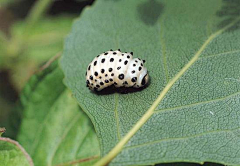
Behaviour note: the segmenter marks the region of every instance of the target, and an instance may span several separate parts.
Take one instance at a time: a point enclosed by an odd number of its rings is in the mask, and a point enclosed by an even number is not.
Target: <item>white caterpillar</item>
[[[119,49],[115,51],[111,50],[103,53],[94,58],[92,62],[88,65],[86,75],[86,83],[88,88],[89,86],[89,89],[99,91],[105,88],[114,84],[115,87],[131,87],[138,88],[142,87],[147,84],[149,80],[149,76],[147,70],[143,65],[145,61],[138,58],[133,58],[133,54],[132,52],[128,53],[122,53]]]

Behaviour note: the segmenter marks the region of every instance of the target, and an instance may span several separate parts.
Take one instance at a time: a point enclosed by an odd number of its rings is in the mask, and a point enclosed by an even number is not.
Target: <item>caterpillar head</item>
[[[137,81],[136,79],[136,84],[132,87],[139,88],[145,86],[149,81],[149,75],[146,67],[143,66],[143,65],[145,62],[145,60],[142,60],[138,58],[138,59],[140,62],[138,67],[138,63],[136,67],[137,69],[136,71],[135,69],[137,77],[136,76]],[[142,70],[139,70],[140,69]]]

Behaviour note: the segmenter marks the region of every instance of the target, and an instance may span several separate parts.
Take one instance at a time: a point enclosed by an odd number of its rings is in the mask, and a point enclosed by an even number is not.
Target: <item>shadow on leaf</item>
[[[223,18],[223,19],[218,26],[220,28],[222,28],[229,24],[235,20],[240,18],[240,1],[238,0],[223,0],[223,5],[221,9],[217,12],[217,16]],[[236,30],[240,28],[240,21],[237,21],[232,27],[228,29],[228,31],[232,31]]]
[[[148,83],[143,87],[139,88],[134,88],[128,87],[130,88],[123,87],[117,88],[113,85],[110,86],[100,91],[92,91],[92,93],[94,93],[98,95],[107,95],[116,93],[125,94],[138,92],[143,90],[147,88],[151,83],[151,78]]]
[[[157,21],[162,13],[164,8],[163,4],[158,2],[155,0],[147,0],[147,1],[143,3],[138,6],[138,11],[140,18],[146,25],[153,26]]]

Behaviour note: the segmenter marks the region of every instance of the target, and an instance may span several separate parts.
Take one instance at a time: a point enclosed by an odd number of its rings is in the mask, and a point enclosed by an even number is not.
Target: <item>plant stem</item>
[[[152,105],[147,111],[133,127],[113,149],[104,157],[95,164],[95,166],[104,166],[106,165],[117,156],[118,153],[122,150],[124,146],[130,139],[146,122],[149,118],[153,115],[154,111],[159,104],[177,80],[180,79],[183,74],[197,61],[202,52],[207,46],[211,41],[224,31],[235,24],[238,20],[239,22],[239,18],[230,24],[219,30],[210,36],[204,43],[201,47],[196,53],[193,57],[170,81],[166,86]]]

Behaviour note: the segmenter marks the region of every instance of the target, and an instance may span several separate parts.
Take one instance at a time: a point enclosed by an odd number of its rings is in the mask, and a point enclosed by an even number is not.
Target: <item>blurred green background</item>
[[[51,58],[61,54],[64,39],[70,31],[74,19],[78,17],[82,10],[87,6],[92,5],[94,0],[16,0],[0,0],[0,127],[5,127],[7,130],[4,136],[15,139],[16,137],[21,119],[21,106],[19,103],[19,95],[23,87],[31,75],[32,75],[42,69],[40,68]]]

